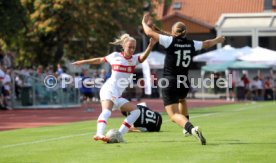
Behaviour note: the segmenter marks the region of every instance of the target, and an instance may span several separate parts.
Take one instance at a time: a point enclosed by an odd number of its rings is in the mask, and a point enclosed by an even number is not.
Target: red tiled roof
[[[165,19],[174,14],[177,12],[187,18],[189,18],[193,21],[199,22],[203,22],[200,24],[205,24],[208,26],[215,26],[216,23],[221,15],[221,14],[226,13],[254,13],[263,12],[264,8],[264,0],[171,0],[171,3],[167,10],[168,11],[165,11],[164,6],[160,8],[155,8],[155,13],[157,14],[157,18],[161,19]],[[174,2],[181,2],[181,9],[176,9],[178,10],[173,9],[173,6]],[[276,4],[275,0],[273,0],[273,3]],[[275,8],[274,6],[274,10],[275,12]]]
[[[273,0],[272,3],[273,12],[276,12],[276,0]]]

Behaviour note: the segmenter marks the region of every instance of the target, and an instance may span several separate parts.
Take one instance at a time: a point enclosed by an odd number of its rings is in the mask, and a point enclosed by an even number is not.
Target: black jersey
[[[137,105],[138,109],[142,112],[141,113],[139,117],[134,123],[134,127],[139,128],[146,128],[147,131],[152,132],[156,131],[160,131],[161,126],[162,122],[162,116],[157,112],[155,112],[146,107],[141,105]]]
[[[193,41],[186,38],[180,37],[173,37],[173,41],[172,42],[168,48],[166,48],[166,52],[165,63],[164,68],[163,75],[167,77],[169,76],[171,77],[175,77],[178,75],[188,75],[188,71],[192,63],[192,59],[196,54],[195,50],[194,43]]]

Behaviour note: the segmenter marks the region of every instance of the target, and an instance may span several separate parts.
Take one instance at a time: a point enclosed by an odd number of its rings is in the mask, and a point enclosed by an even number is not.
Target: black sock
[[[189,120],[189,115],[184,116]]]
[[[194,126],[189,122],[187,122],[184,127],[184,129],[190,133],[191,134],[192,134],[191,131],[193,127],[194,129]]]

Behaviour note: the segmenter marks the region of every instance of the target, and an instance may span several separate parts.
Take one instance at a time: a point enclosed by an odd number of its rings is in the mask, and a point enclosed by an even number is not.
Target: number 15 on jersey
[[[179,50],[174,52],[176,55],[177,53],[177,60],[176,65],[177,67],[181,66],[184,67],[188,67],[191,61],[191,54],[190,56],[191,51],[189,50]]]

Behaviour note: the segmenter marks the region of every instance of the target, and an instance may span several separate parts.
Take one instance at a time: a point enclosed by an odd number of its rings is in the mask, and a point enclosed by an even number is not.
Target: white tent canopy
[[[230,50],[223,51],[217,55],[211,58],[207,63],[208,64],[212,64],[223,63],[231,61],[233,61],[238,60],[236,59],[242,56],[244,56],[250,53],[251,53],[252,49],[251,47],[246,46],[242,48],[234,48]]]
[[[218,49],[208,52],[198,55],[193,58],[193,61],[198,62],[207,62],[213,58],[213,57],[226,53],[233,52],[234,50],[234,48],[229,45],[227,45],[222,48]]]
[[[242,56],[237,59],[241,60],[251,62],[267,64],[274,65],[276,65],[276,51],[275,51],[260,47],[254,47],[251,52],[246,55]]]
[[[154,51],[150,52],[150,53],[147,59],[146,59],[148,62],[151,69],[162,69],[164,66],[165,54],[161,53],[157,51]],[[136,67],[138,68],[142,68],[141,64],[140,64]],[[138,55],[140,55],[143,53],[138,53]]]
[[[252,48],[246,46],[242,48],[234,48],[229,45],[227,45],[222,48],[218,49],[205,53],[202,54],[194,57],[193,60],[196,62],[205,62],[208,64],[224,63],[225,62],[237,60],[238,57],[245,55],[251,52]]]

